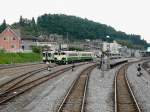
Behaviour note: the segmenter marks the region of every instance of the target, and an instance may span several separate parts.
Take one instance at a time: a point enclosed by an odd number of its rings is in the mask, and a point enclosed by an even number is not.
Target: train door
[[[50,63],[52,58],[51,56],[51,53],[49,52],[47,52],[47,59]]]

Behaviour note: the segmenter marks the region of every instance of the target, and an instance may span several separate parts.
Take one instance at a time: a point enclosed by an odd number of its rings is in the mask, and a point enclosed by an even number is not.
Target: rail
[[[126,71],[128,66],[133,63],[127,63],[129,64],[125,64],[116,72],[115,81],[115,112],[141,112],[140,108],[138,104],[134,94],[132,90],[129,82],[127,76],[127,71]]]

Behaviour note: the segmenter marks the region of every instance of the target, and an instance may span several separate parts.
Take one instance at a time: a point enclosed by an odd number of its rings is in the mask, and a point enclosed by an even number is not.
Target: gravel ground
[[[0,112],[54,112],[57,106],[60,102],[73,81],[82,70],[88,66],[90,65],[88,63],[87,65],[83,65],[85,66],[75,68],[75,70],[73,73],[71,70],[53,79],[46,82],[47,83],[42,84],[39,86],[21,95],[5,105],[1,105],[0,108]]]
[[[39,64],[41,65],[36,65],[26,66],[14,68],[12,68],[0,70],[0,85],[12,79],[13,78],[17,77],[17,76],[21,75],[30,71],[36,70],[38,67],[38,69],[41,68],[48,66],[45,64]]]
[[[143,75],[141,77],[137,77],[137,70],[136,72],[137,63],[132,65],[128,68],[127,73],[127,75],[132,88],[134,92],[136,97],[139,104],[142,109],[142,112],[150,112],[150,76],[147,72],[142,69],[142,71]]]
[[[86,112],[113,112],[114,110],[114,94],[113,96],[114,92],[114,78],[115,74],[119,67],[120,66],[116,67],[113,69],[108,70],[110,71],[104,71],[104,76],[102,71],[96,68],[93,70],[91,75],[90,76],[88,87],[87,99]]]
[[[116,67],[113,69],[108,70],[110,71],[104,71],[104,76],[102,71],[96,68],[93,70],[91,75],[90,76],[88,87],[87,99],[86,112],[113,112],[114,110],[114,81],[115,75],[117,71],[120,67],[121,65]],[[137,61],[141,58],[129,58],[129,62],[136,61]]]

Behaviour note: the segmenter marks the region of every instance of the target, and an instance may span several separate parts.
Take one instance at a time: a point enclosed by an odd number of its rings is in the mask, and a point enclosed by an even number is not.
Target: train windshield
[[[49,58],[51,55],[51,53],[48,53]]]

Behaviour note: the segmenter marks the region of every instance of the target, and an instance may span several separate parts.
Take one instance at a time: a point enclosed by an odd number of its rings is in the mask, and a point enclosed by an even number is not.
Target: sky
[[[98,22],[100,23],[109,25],[113,27],[117,30],[119,30],[125,32],[129,34],[137,34],[142,36],[142,39],[148,40],[146,41],[150,43],[150,11],[150,0],[1,0],[0,13],[0,22],[1,24],[4,18],[8,24],[11,24],[18,21],[21,15],[25,18],[29,18],[29,19],[33,17],[37,18],[37,17],[46,13],[57,14],[62,14],[73,15],[77,16]]]

